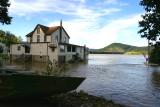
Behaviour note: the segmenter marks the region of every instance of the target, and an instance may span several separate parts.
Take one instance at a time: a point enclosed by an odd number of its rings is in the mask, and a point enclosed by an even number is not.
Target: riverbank
[[[110,100],[105,100],[104,98],[93,96],[83,92],[74,92],[70,93],[64,94],[59,94],[46,99],[42,99],[28,100],[21,100],[10,102],[11,101],[3,102],[0,101],[0,107],[125,107],[125,106],[118,104],[117,104]]]
[[[110,100],[107,100],[101,97],[98,97],[91,95],[88,94],[83,92],[74,92],[72,93],[62,94],[55,96],[51,97],[51,99],[49,99],[53,105],[55,105],[57,107],[125,107],[125,106],[118,104],[117,104]]]

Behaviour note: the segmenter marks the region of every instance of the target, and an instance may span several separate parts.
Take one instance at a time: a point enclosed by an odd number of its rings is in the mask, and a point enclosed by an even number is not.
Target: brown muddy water
[[[92,55],[92,53],[89,57],[88,62],[84,63],[68,65],[67,64],[63,72],[58,75],[69,76],[75,76],[86,77],[86,80],[78,87],[77,91],[83,90],[83,91],[96,96],[101,96],[107,99],[112,100],[118,103],[123,104],[127,106],[134,107],[160,107],[160,67],[149,67],[145,65],[144,64],[145,60],[142,55],[112,55],[106,54],[100,55],[96,54]],[[6,66],[7,64],[2,63],[1,66],[6,67],[12,67],[26,70],[30,71],[41,72],[46,71],[46,64],[42,63],[34,63],[24,64],[26,63],[15,64],[13,63],[12,65]]]

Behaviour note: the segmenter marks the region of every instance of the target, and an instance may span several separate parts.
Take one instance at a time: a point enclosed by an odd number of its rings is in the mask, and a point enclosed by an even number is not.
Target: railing
[[[48,47],[52,48],[56,48],[58,46],[54,43],[52,43],[48,45],[50,46]]]

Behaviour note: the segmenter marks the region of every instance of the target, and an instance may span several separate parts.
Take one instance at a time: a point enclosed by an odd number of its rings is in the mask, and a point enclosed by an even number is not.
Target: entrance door
[[[59,56],[59,60],[58,58],[59,63],[65,63],[65,56]]]

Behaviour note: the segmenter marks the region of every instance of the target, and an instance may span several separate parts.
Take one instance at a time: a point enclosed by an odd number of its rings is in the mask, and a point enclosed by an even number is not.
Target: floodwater
[[[107,99],[112,100],[118,103],[123,104],[127,106],[134,107],[160,107],[160,67],[149,67],[145,65],[144,64],[145,60],[142,55],[120,55],[100,54],[90,54],[88,62],[84,63],[69,65],[65,71],[60,75],[67,76],[75,76],[86,77],[86,80],[78,87],[77,91],[83,90],[83,91],[87,92],[92,95],[101,96]],[[45,64],[41,63],[37,63],[35,64],[30,64],[26,66],[26,64],[20,64],[21,67],[25,66],[25,69],[29,70],[38,71],[42,70],[44,71],[46,69]],[[18,65],[14,66],[17,67]]]

